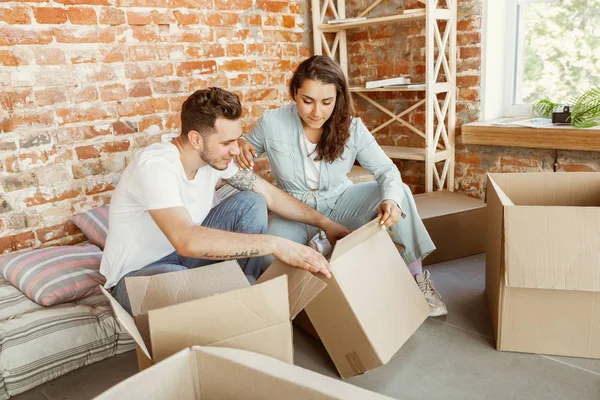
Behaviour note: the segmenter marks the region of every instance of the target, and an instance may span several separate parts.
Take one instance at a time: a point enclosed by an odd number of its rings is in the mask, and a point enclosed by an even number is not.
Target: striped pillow
[[[0,272],[4,277],[9,282],[32,300],[43,306],[48,306],[68,302],[95,294],[100,293],[99,285],[104,284],[105,278],[99,272],[102,255],[102,251],[97,246],[90,244],[85,245],[52,247],[18,253],[9,254],[0,258]]]
[[[71,221],[78,227],[91,243],[97,246],[101,249],[104,250],[108,230],[109,212],[109,205],[104,205],[71,217]]]

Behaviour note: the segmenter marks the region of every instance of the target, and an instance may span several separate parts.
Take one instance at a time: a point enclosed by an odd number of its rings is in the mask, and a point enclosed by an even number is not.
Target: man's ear
[[[195,131],[196,130],[192,130],[188,132],[188,141],[193,148],[194,150],[201,151],[203,150],[204,142],[202,137],[199,132]]]

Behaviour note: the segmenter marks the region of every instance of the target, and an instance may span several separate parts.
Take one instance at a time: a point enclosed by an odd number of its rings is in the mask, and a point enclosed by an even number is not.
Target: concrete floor
[[[499,352],[495,350],[489,317],[483,292],[485,259],[484,254],[429,266],[437,288],[444,297],[450,313],[447,317],[428,319],[408,341],[390,363],[357,377],[351,378],[347,382],[402,400],[442,399],[446,400],[471,399],[502,400],[515,399],[600,400],[600,360],[592,360],[552,356]],[[66,400],[89,399],[138,371],[134,352],[130,352],[79,370],[13,398],[17,400]],[[294,336],[296,364],[332,377],[338,377],[335,369],[321,344],[297,329]]]

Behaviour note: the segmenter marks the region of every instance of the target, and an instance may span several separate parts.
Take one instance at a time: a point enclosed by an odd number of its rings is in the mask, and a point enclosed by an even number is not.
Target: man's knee
[[[240,216],[241,228],[244,232],[253,233],[263,233],[266,231],[268,222],[268,212],[266,202],[262,195],[252,192],[245,191],[237,194],[238,200],[237,209]]]
[[[263,196],[257,193],[250,191],[241,191],[235,195],[235,201],[241,205],[246,205],[246,207],[251,207],[253,206],[266,208],[266,202]]]
[[[160,266],[161,271],[156,273],[159,274],[186,270],[189,268],[183,265],[169,264],[165,264]]]

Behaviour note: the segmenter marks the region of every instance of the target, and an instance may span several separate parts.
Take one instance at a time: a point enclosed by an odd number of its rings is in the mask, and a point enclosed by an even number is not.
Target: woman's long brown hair
[[[350,136],[350,127],[354,106],[351,96],[348,83],[340,66],[333,60],[327,56],[315,55],[302,62],[295,71],[292,77],[289,88],[291,97],[295,99],[298,90],[303,84],[305,80],[312,80],[327,84],[333,84],[336,88],[336,103],[332,114],[323,126],[323,131],[316,148],[318,154],[315,160],[324,160],[330,163],[343,154],[344,147]]]

